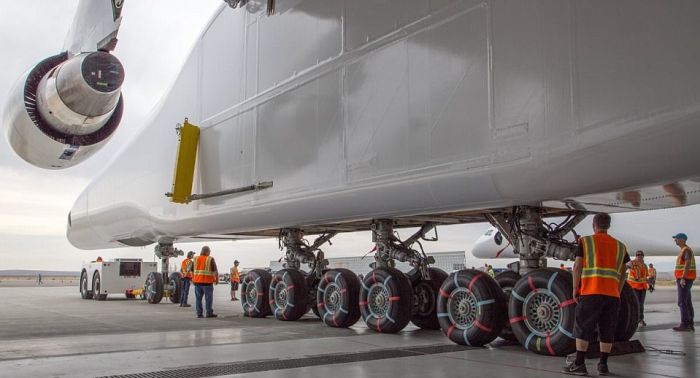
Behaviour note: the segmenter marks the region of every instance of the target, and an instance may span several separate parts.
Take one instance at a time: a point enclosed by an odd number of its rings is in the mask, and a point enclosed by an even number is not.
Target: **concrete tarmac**
[[[230,302],[227,284],[215,288],[215,310],[221,317],[213,319],[196,319],[194,308],[182,308],[166,301],[155,305],[114,295],[104,302],[80,299],[77,287],[60,287],[0,288],[3,304],[0,311],[0,377],[209,377],[213,376],[288,377],[354,377],[358,376],[379,377],[401,376],[406,377],[489,377],[558,376],[565,359],[537,355],[499,339],[484,348],[461,347],[452,343],[439,331],[423,331],[411,325],[396,335],[377,334],[366,329],[362,321],[347,330],[327,327],[311,314],[295,322],[280,322],[271,317],[264,320],[243,317],[240,302]],[[631,377],[655,376],[672,377],[697,377],[700,371],[700,334],[674,332],[669,329],[678,323],[679,317],[674,288],[661,288],[647,296],[646,319],[649,325],[635,335],[649,350],[645,353],[611,357],[610,366],[616,376]],[[595,360],[588,360],[589,373],[595,375]],[[694,291],[696,307],[700,305],[700,292]]]

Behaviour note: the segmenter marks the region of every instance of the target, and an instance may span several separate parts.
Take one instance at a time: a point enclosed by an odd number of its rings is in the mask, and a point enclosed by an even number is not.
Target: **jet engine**
[[[97,51],[70,56],[64,53],[47,58],[28,71],[19,81],[11,93],[5,112],[4,125],[7,139],[14,150],[21,158],[38,167],[49,169],[61,169],[75,165],[85,160],[102,147],[113,134],[120,123],[123,111],[121,88],[124,78],[123,67],[117,58],[107,52]]]

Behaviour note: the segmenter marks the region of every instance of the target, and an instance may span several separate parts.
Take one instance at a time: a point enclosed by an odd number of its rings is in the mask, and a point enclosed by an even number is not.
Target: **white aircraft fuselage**
[[[529,204],[565,209],[575,202],[587,210],[626,211],[661,208],[700,203],[700,180],[700,43],[700,1],[621,1],[423,1],[277,0],[275,14],[267,15],[265,1],[251,1],[243,8],[233,9],[223,4],[202,34],[173,85],[147,125],[84,191],[71,210],[67,235],[73,245],[84,250],[213,237],[231,238],[271,235],[283,226],[322,230],[325,225],[340,225],[380,218],[436,217]],[[210,193],[272,180],[272,189],[175,205],[163,194],[170,189],[177,143],[174,127],[185,119],[201,127],[194,193]]]

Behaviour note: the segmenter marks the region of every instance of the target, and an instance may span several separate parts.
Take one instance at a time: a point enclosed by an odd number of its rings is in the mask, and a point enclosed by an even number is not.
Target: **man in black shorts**
[[[578,304],[576,308],[574,334],[576,338],[576,360],[566,365],[563,372],[568,374],[579,375],[588,375],[585,363],[585,358],[589,342],[597,327],[599,331],[600,347],[600,361],[598,365],[598,374],[603,375],[608,375],[609,371],[607,364],[608,356],[612,348],[620,303],[620,293],[625,282],[626,263],[630,261],[625,245],[607,234],[611,221],[609,214],[599,213],[594,216],[593,223],[594,235],[580,238],[573,271],[573,295]]]

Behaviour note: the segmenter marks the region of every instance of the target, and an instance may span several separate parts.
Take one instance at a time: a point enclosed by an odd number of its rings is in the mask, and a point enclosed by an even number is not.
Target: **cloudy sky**
[[[121,125],[108,145],[90,160],[74,168],[60,171],[47,171],[35,168],[17,157],[4,139],[0,143],[0,175],[3,179],[0,191],[0,269],[27,269],[78,270],[82,262],[100,255],[106,258],[119,257],[138,257],[153,260],[153,247],[116,249],[103,251],[82,251],[70,246],[65,237],[66,217],[79,193],[101,170],[104,163],[141,129],[152,108],[172,82],[199,33],[220,4],[221,0],[167,0],[136,1],[126,1],[119,37],[119,44],[115,52],[125,67],[127,75],[123,90],[127,103],[126,112]],[[0,25],[0,51],[4,52],[0,65],[0,106],[4,106],[11,87],[23,72],[41,60],[60,51],[78,0],[24,1],[2,1],[3,21]],[[669,235],[679,229],[692,235],[696,229],[700,208],[692,207],[678,210],[621,215],[616,222],[629,232],[669,242]],[[282,257],[275,240],[211,243],[214,255],[226,266],[235,258],[241,260],[244,267],[267,265],[268,261]],[[444,227],[439,230],[440,242],[425,244],[427,251],[469,250],[474,241],[489,227],[485,224]],[[363,232],[336,236],[333,246],[326,248],[327,256],[362,255],[372,248],[369,234]],[[673,258],[657,258],[652,260],[669,269]],[[179,245],[184,250],[198,249],[202,244]],[[481,265],[484,261],[468,258],[467,265]],[[494,266],[504,266],[508,261],[492,261]]]

